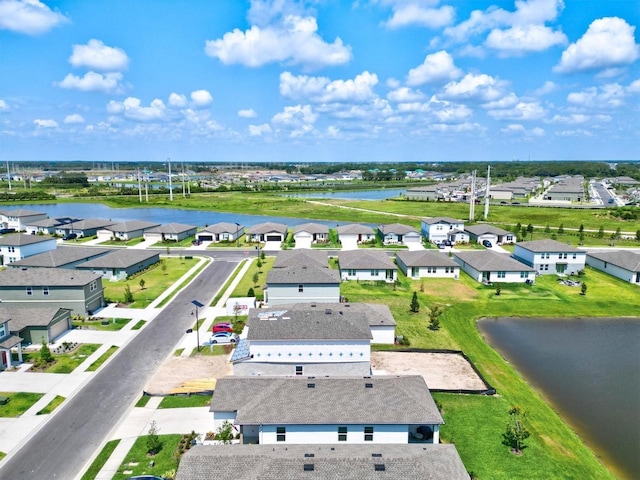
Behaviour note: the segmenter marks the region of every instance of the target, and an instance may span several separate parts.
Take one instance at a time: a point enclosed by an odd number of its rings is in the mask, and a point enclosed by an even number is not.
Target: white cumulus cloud
[[[543,118],[546,113],[545,109],[537,102],[518,102],[515,106],[509,109],[489,110],[488,114],[494,118],[500,120],[537,120]]]
[[[85,119],[80,114],[74,113],[76,114],[71,114],[66,116],[64,120],[65,125],[66,124],[76,124],[85,123]]]
[[[169,105],[173,107],[182,108],[186,107],[188,105],[188,101],[185,95],[181,94],[173,93],[171,93],[168,100]]]
[[[407,87],[400,87],[388,93],[387,99],[394,102],[414,102],[422,100],[424,98],[424,94],[419,91],[413,90]]]
[[[340,38],[336,38],[333,43],[326,43],[317,33],[318,27],[315,17],[302,17],[295,15],[287,15],[280,24],[261,27],[255,25],[244,32],[238,29],[226,33],[219,39],[206,41],[205,52],[209,56],[217,58],[225,64],[241,64],[252,67],[256,67],[275,62],[283,62],[313,68],[347,63],[352,57],[350,47],[344,45]]]
[[[257,113],[252,109],[242,109],[237,112],[237,113],[239,117],[244,118],[253,118],[257,117]]]
[[[435,8],[437,2],[431,2],[417,1],[398,1],[396,0],[391,2],[393,12],[392,16],[385,24],[387,27],[392,29],[415,25],[430,28],[440,28],[452,24],[455,17],[455,11],[453,7],[446,5]]]
[[[84,67],[97,70],[108,71],[118,71],[128,68],[129,59],[125,51],[119,48],[107,46],[101,41],[96,39],[92,39],[85,45],[73,45],[73,50],[69,61],[73,67]]]
[[[261,136],[268,133],[271,133],[272,130],[269,124],[263,124],[261,125],[249,125],[248,129],[251,136]]]
[[[573,104],[589,108],[594,107],[618,107],[623,104],[626,93],[625,88],[616,83],[605,85],[601,87],[590,87],[580,92],[571,92],[567,97],[567,101]]]
[[[283,72],[280,76],[280,92],[283,97],[298,100],[304,100],[319,103],[359,103],[368,101],[375,97],[373,89],[378,83],[378,76],[365,71],[353,79],[332,81],[327,77],[296,76],[288,72]]]
[[[629,65],[640,57],[640,46],[636,44],[634,35],[635,27],[630,25],[623,19],[616,17],[605,17],[592,22],[587,31],[578,41],[570,45],[562,54],[561,60],[553,70],[560,73],[570,73],[611,68]]]
[[[295,106],[286,106],[283,111],[273,116],[272,121],[275,123],[286,126],[295,127],[299,127],[305,124],[313,124],[317,120],[318,115],[312,111],[311,105],[297,105]]]
[[[24,33],[30,35],[36,35],[44,33],[59,25],[68,21],[66,17],[60,13],[52,10],[45,4],[37,0],[0,0],[0,29],[10,30],[19,33]]]
[[[107,112],[114,114],[122,114],[127,118],[134,120],[145,122],[154,121],[160,121],[166,119],[167,110],[165,104],[159,99],[153,100],[148,107],[142,106],[140,99],[133,97],[128,97],[122,102],[111,100],[107,106]]]
[[[483,102],[490,102],[496,100],[504,95],[504,82],[485,74],[470,74],[464,76],[460,81],[448,83],[444,88],[443,95],[445,98],[473,100]]]
[[[60,88],[80,90],[81,91],[93,91],[112,92],[120,90],[122,88],[121,81],[123,77],[121,73],[117,72],[113,72],[102,74],[91,71],[89,71],[82,77],[77,76],[69,73],[62,81],[57,84]]]
[[[57,128],[58,124],[55,120],[51,119],[35,119],[33,123],[39,128]]]
[[[4,100],[0,99],[0,112],[5,112],[9,111],[9,106]]]
[[[407,85],[414,86],[429,83],[442,83],[453,80],[460,77],[463,72],[459,68],[455,66],[453,59],[449,53],[444,50],[426,56],[424,62],[419,66],[409,71],[407,78]]]
[[[523,26],[515,26],[505,30],[495,29],[491,31],[487,38],[485,43],[488,47],[498,51],[503,56],[515,56],[530,52],[538,52],[543,51],[555,45],[564,45],[568,42],[566,35],[560,31],[555,31],[546,26],[540,25],[527,25]]]
[[[206,90],[202,89],[200,90],[196,90],[191,93],[191,101],[192,105],[196,108],[203,108],[209,105],[213,102],[213,98],[211,94]]]

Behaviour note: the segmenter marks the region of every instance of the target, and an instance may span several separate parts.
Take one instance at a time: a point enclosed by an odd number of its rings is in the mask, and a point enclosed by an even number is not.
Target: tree
[[[636,231],[635,237],[637,241],[640,241],[640,229]]]
[[[521,454],[524,446],[522,442],[530,436],[530,433],[527,429],[527,417],[526,412],[522,410],[519,406],[512,406],[509,411],[510,418],[507,424],[505,433],[503,435],[503,444],[511,447],[511,451],[516,454]]]
[[[496,291],[496,296],[500,296],[501,292],[501,285],[500,283],[496,283],[495,293]]]
[[[162,443],[158,435],[159,429],[156,424],[155,420],[153,420],[148,431],[148,435],[146,440],[147,448],[147,453],[150,455],[156,455],[162,448]]]
[[[581,232],[579,234],[579,241],[580,245],[583,245],[584,241],[584,234],[585,233]]]
[[[544,232],[548,234],[549,233],[551,233],[551,230],[549,224],[547,224],[545,228]]]
[[[584,225],[582,224],[580,224],[579,228],[578,232],[579,230],[579,233],[583,233],[584,229]]]
[[[522,226],[520,222],[518,222],[515,229],[516,232],[520,232],[522,230]]]
[[[418,300],[417,292],[415,291],[414,290],[410,306],[410,311],[413,313],[418,313],[420,308],[420,306]]]
[[[134,302],[134,298],[133,294],[129,285],[128,284],[125,286],[124,295],[124,303],[132,303]]]
[[[259,276],[258,272],[256,272],[253,274],[252,281],[253,279],[253,284],[256,285],[258,284]]]
[[[263,265],[262,261],[259,257],[256,263],[256,266],[259,268],[261,268]]]
[[[264,261],[265,259],[265,253],[263,249],[260,253],[260,259]]]
[[[161,265],[161,269],[166,276],[167,273],[167,267],[166,262],[162,261]]]
[[[429,311],[429,329],[435,331],[440,328],[440,321],[439,317],[443,314],[443,308],[438,305],[433,305]]]
[[[50,363],[53,361],[53,357],[49,348],[45,340],[43,338],[40,351],[40,359],[41,363],[45,364]]]
[[[597,238],[603,238],[604,236],[604,230],[603,226],[600,226],[597,236],[599,237]]]
[[[253,288],[251,287],[250,287],[247,293],[247,297],[255,297],[255,293]]]
[[[526,231],[530,234],[532,234],[534,231],[534,226],[532,224],[528,224],[526,228]]]
[[[144,279],[142,277],[139,282],[139,286],[143,291],[146,283]]]
[[[216,431],[215,439],[222,442],[224,444],[230,444],[234,437],[233,425],[226,419],[223,423]]]
[[[558,234],[560,235],[564,234],[564,228],[563,223],[561,223],[558,229]]]
[[[583,282],[581,285],[581,295],[585,296],[587,291],[587,284]]]
[[[620,239],[621,237],[621,227],[617,227],[616,231],[615,232],[615,237],[616,239]]]

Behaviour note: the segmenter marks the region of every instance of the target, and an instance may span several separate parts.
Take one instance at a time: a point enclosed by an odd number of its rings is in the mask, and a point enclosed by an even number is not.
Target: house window
[[[347,271],[348,276],[356,276],[356,271],[355,269],[351,269]]]
[[[502,271],[498,271],[500,272],[497,272],[497,277],[500,278],[506,278],[506,272]]]
[[[346,442],[347,440],[347,427],[338,427],[338,441],[341,442]]]
[[[419,267],[412,267],[411,274],[414,278],[415,277],[419,276]]]
[[[520,278],[528,278],[528,272],[523,272],[525,271],[521,272],[520,273]]]
[[[547,271],[549,270],[549,264],[545,264],[544,266],[544,270]]]
[[[285,442],[286,440],[286,427],[277,427],[276,430],[277,438],[277,442]]]
[[[0,338],[3,338],[6,334],[5,324],[0,324]]]
[[[27,296],[31,296],[33,294],[32,287],[26,287],[26,294]]]
[[[14,246],[10,246],[9,245],[8,250],[10,253],[14,253],[15,252],[15,248]]]
[[[96,282],[95,280],[90,283],[90,291],[95,291],[97,288],[97,280]]]
[[[575,259],[577,258],[577,254],[575,253],[573,253],[572,258]]]
[[[42,293],[44,296],[48,296],[49,294],[49,287],[42,287]]]
[[[298,375],[303,375],[303,366],[299,365],[295,367],[295,374]]]
[[[304,288],[303,284],[299,284],[298,287],[298,291],[299,293],[303,293],[304,289]]]
[[[375,269],[373,270],[371,270],[371,276],[378,276],[379,274],[379,270]]]
[[[445,267],[445,273],[453,273],[453,267]]]
[[[364,427],[364,441],[373,441],[374,426],[368,426],[366,427]]]

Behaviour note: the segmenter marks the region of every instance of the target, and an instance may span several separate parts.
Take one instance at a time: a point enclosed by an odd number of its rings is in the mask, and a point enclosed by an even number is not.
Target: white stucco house
[[[396,223],[394,224],[386,224],[378,226],[378,233],[382,240],[383,244],[388,245],[407,245],[411,243],[415,244],[416,243],[421,244],[422,240],[421,234],[415,228],[405,225]]]
[[[210,408],[213,415],[213,430],[217,430],[225,420],[233,424],[240,434],[242,444],[255,443],[267,445],[292,444],[338,445],[343,444],[380,444],[439,443],[439,428],[444,422],[422,376],[401,376],[381,375],[353,377],[273,377],[253,376],[249,377],[229,376],[218,379]]]
[[[47,219],[48,217],[47,213],[23,209],[17,208],[19,209],[0,209],[0,228],[6,228],[13,229],[18,232],[25,230],[27,225],[33,222]]]
[[[13,233],[0,237],[0,265],[4,265],[52,250],[56,250],[56,239],[47,235],[32,235],[21,233]]]
[[[157,242],[164,242],[169,241],[178,242],[187,238],[195,235],[197,231],[197,227],[193,225],[183,224],[174,222],[147,229],[143,233],[144,240],[153,240]]]
[[[266,286],[264,293],[265,302],[270,306],[286,303],[312,302],[323,303],[339,302],[340,296],[340,276],[338,271],[333,269],[313,266],[293,266],[281,268],[274,268],[267,273]]]
[[[413,279],[424,278],[459,278],[460,272],[460,266],[451,258],[445,253],[438,251],[399,251],[396,255],[396,263],[403,273],[408,277]]]
[[[286,241],[288,229],[287,225],[273,222],[264,222],[266,223],[257,224],[251,227],[246,230],[246,238],[247,242],[281,242]]]
[[[34,235],[41,234],[51,235],[56,233],[56,228],[73,223],[79,219],[65,217],[63,218],[48,218],[41,220],[33,221],[25,223],[25,233]]]
[[[421,225],[421,231],[423,236],[430,242],[437,244],[443,243],[449,241],[454,244],[457,243],[465,243],[469,241],[469,237],[465,230],[464,221],[447,217],[422,218]]]
[[[391,259],[385,252],[377,250],[363,250],[340,251],[338,254],[338,260],[340,272],[340,279],[345,280],[368,281],[379,281],[394,282],[397,278],[397,268]]]
[[[75,234],[79,237],[89,237],[97,235],[98,231],[103,230],[107,227],[116,224],[113,221],[104,219],[93,218],[91,219],[83,219],[67,224],[63,224],[56,227],[55,232],[58,235],[66,235],[71,233]]]
[[[508,244],[515,243],[517,239],[517,235],[514,233],[489,224],[478,224],[465,227],[465,231],[469,236],[469,241],[481,244],[486,240],[490,241],[494,245]]]
[[[127,241],[136,238],[142,237],[146,231],[161,226],[157,223],[139,220],[133,220],[114,224],[97,231],[97,237],[102,241],[118,240],[123,241]]]
[[[357,245],[375,240],[375,234],[374,229],[366,225],[358,224],[350,224],[337,227],[337,231],[339,240],[343,245],[349,242],[355,243]]]
[[[233,242],[239,240],[242,235],[244,235],[245,227],[237,223],[220,222],[206,227],[196,234],[196,239],[204,242],[205,241],[217,243],[222,242]]]
[[[530,283],[535,281],[535,270],[531,267],[522,263],[507,255],[489,250],[476,250],[474,251],[457,251],[453,253],[453,258],[461,266],[459,267],[477,281],[483,283]]]
[[[294,231],[293,236],[296,244],[296,248],[304,247],[309,249],[311,245],[317,243],[326,243],[329,239],[329,227],[325,225],[317,223],[306,223],[294,227]]]
[[[516,244],[513,254],[514,258],[527,265],[533,267],[540,275],[551,274],[575,274],[580,270],[584,269],[586,260],[586,252],[561,242],[551,239],[533,240]]]
[[[633,284],[640,285],[640,254],[626,250],[616,250],[612,251],[605,251],[589,252],[586,257],[586,264],[593,268],[614,276],[622,280]]]

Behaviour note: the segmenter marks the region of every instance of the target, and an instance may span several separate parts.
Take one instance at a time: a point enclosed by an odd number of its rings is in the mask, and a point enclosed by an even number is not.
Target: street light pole
[[[196,300],[192,300],[191,302],[196,308],[195,312],[196,318],[196,325],[197,345],[197,351],[200,352],[199,331],[199,324],[198,309],[202,307],[204,307],[204,305]]]
[[[168,164],[168,171],[169,183],[170,197],[170,201],[173,201],[172,179],[171,165],[171,161],[170,157],[167,158]]]

